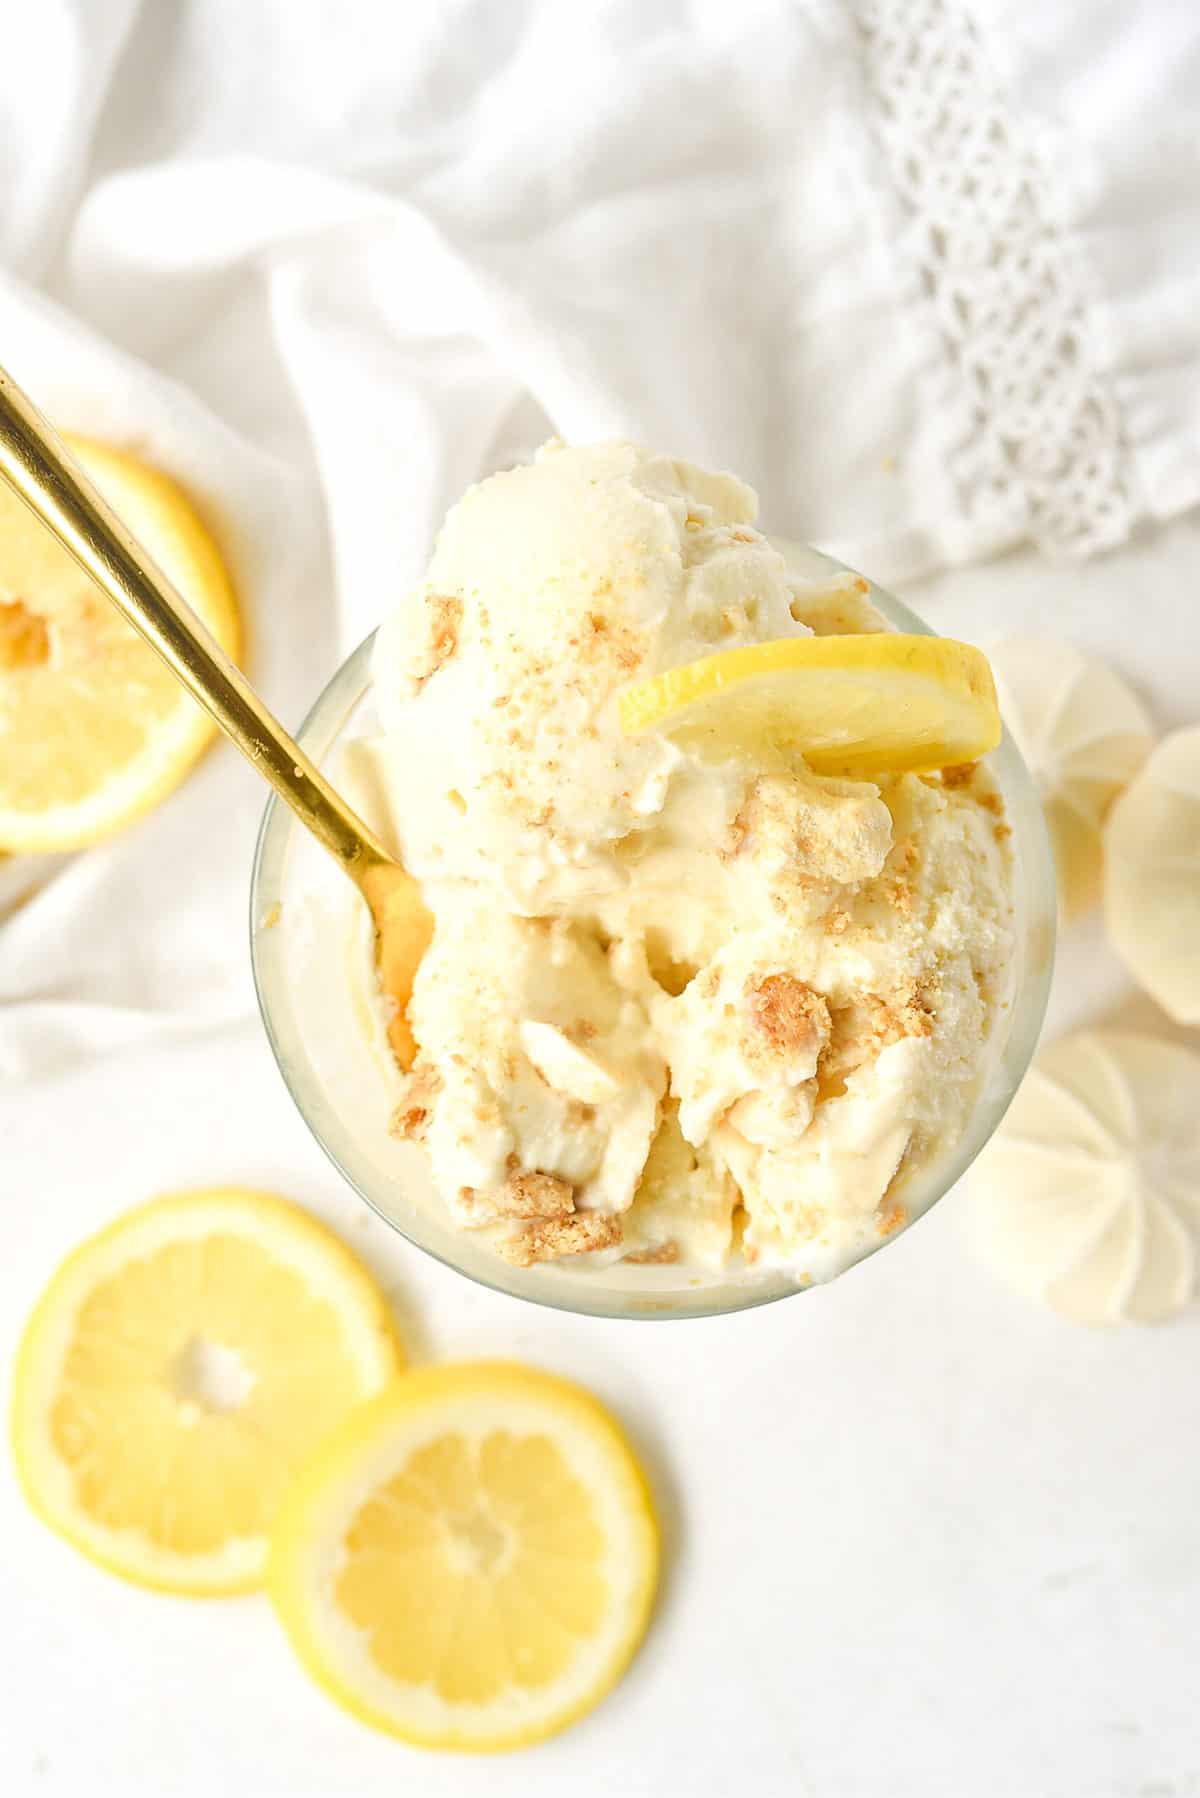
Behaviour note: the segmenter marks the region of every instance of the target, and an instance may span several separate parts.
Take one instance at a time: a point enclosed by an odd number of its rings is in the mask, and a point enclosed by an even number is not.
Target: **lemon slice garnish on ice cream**
[[[795,637],[726,650],[631,683],[618,696],[620,724],[629,736],[657,730],[700,750],[721,753],[742,748],[758,755],[776,748],[795,748],[815,772],[867,776],[887,772],[926,771],[971,762],[998,746],[1002,727],[987,657],[972,646],[949,639],[881,632],[865,634]]]

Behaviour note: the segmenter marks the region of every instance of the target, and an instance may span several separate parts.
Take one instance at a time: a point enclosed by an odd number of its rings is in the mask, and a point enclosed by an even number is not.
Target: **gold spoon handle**
[[[374,836],[267,709],[241,673],[146,552],[126,530],[45,419],[7,373],[0,369],[0,473],[90,577],[98,584],[305,825],[360,884],[368,868],[391,859]]]

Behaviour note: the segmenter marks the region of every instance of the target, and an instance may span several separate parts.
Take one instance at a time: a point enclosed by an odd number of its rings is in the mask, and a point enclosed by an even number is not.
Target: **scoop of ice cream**
[[[393,772],[406,765],[409,788],[394,820],[406,864],[421,880],[463,876],[498,886],[512,909],[538,915],[626,883],[620,848],[658,818],[682,754],[663,736],[626,740],[616,726],[614,696],[630,679],[725,647],[804,631],[792,618],[784,558],[752,527],[756,497],[732,477],[709,475],[622,443],[575,450],[550,445],[529,465],[495,476],[470,491],[448,515],[426,575],[380,630],[374,660],[375,687]]]
[[[614,700],[627,680],[728,647],[815,630],[880,628],[858,580],[802,576],[754,527],[755,497],[739,483],[623,444],[576,450],[550,445],[533,463],[475,487],[449,515],[425,578],[381,630],[373,666],[383,737],[354,750],[354,792],[421,883],[437,927],[415,985],[410,1018],[422,1055],[397,1104],[397,1130],[425,1141],[437,1182],[462,1227],[490,1231],[501,1253],[522,1263],[583,1252],[715,1266],[742,1241],[748,1259],[786,1261],[814,1279],[832,1273],[905,1221],[902,1179],[963,1123],[1012,955],[1004,831],[994,791],[983,772],[862,782],[814,776],[799,755],[698,757],[661,734],[624,738]]]

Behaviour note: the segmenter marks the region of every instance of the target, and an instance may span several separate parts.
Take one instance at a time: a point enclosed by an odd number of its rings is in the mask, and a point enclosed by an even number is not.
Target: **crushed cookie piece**
[[[896,873],[910,873],[919,862],[919,851],[913,836],[906,836],[895,842],[889,859]]]
[[[830,935],[839,936],[845,933],[851,922],[850,913],[843,908],[834,905],[825,915],[823,926],[826,933]]]
[[[550,1218],[568,1215],[574,1211],[574,1191],[572,1185],[560,1176],[535,1171],[512,1174],[505,1187],[503,1197],[503,1214],[515,1217]]]
[[[750,833],[750,809],[754,796],[756,783],[752,783],[741,806],[731,822],[725,844],[719,852],[719,859],[724,862],[734,859],[742,853]]]
[[[592,634],[597,636],[607,634],[610,628],[610,620],[602,614],[595,612],[588,612],[585,616],[585,622],[588,629]]]
[[[993,836],[997,844],[1002,844],[1012,836],[1012,828],[1006,823],[998,822],[993,825]]]
[[[776,973],[748,983],[746,994],[752,1022],[774,1054],[789,1057],[806,1053],[815,1054],[829,1035],[830,1021],[828,1008],[823,997],[796,977],[786,973]]]
[[[934,1001],[936,990],[936,977],[929,972],[914,977],[898,990],[894,1002],[896,1015],[906,1036],[928,1037],[933,1033],[935,1020]]]
[[[622,1258],[624,1262],[636,1265],[667,1265],[677,1263],[681,1257],[678,1245],[672,1238],[651,1247],[626,1253]]]
[[[619,1217],[598,1213],[584,1213],[565,1218],[547,1218],[532,1222],[524,1229],[497,1243],[497,1250],[504,1259],[514,1266],[528,1267],[538,1262],[570,1255],[582,1254],[616,1245],[622,1240],[622,1226]]]
[[[731,528],[730,535],[733,541],[750,544],[759,541],[759,533],[748,527],[739,525]]]
[[[946,789],[954,790],[969,785],[979,766],[978,762],[967,763],[947,766],[941,770],[941,783]]]
[[[426,596],[429,632],[422,665],[412,673],[415,688],[419,692],[426,683],[456,652],[463,609],[462,598],[452,595],[431,594]]]
[[[459,1194],[460,1212],[467,1227],[474,1227],[504,1219],[536,1220],[543,1223],[568,1219],[574,1211],[574,1190],[570,1183],[560,1177],[539,1171],[527,1172],[511,1172],[503,1187],[483,1193],[473,1189],[462,1189]],[[516,1157],[509,1157],[510,1166]]]
[[[393,1111],[389,1124],[389,1134],[397,1139],[418,1141],[423,1139],[427,1131],[430,1111],[443,1081],[435,1068],[426,1065],[416,1067],[403,1080],[401,1101]]]
[[[929,1037],[935,1028],[933,1001],[935,976],[927,974],[913,979],[888,998],[876,993],[865,993],[847,1004],[830,1008],[830,1037],[817,1059],[817,1104],[845,1094],[849,1076],[876,1058],[883,1049],[908,1037]]]
[[[1001,795],[993,789],[975,795],[976,801],[982,809],[997,817],[1001,817],[1004,812],[1004,804]]]
[[[911,916],[913,909],[913,897],[911,889],[903,879],[897,879],[888,883],[885,889],[888,902],[901,916]]]

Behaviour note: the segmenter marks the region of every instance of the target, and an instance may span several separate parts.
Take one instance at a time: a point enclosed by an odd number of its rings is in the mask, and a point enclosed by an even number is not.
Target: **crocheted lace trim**
[[[975,22],[955,0],[854,0],[854,12],[878,112],[878,135],[908,218],[904,247],[927,299],[937,340],[934,402],[947,433],[949,469],[967,517],[989,529],[1031,538],[1047,552],[1080,558],[1125,539],[1135,514],[1122,472],[1124,458],[1118,412],[1107,382],[1089,361],[1086,289],[1055,215],[1054,183],[1033,142],[1006,105]]]

